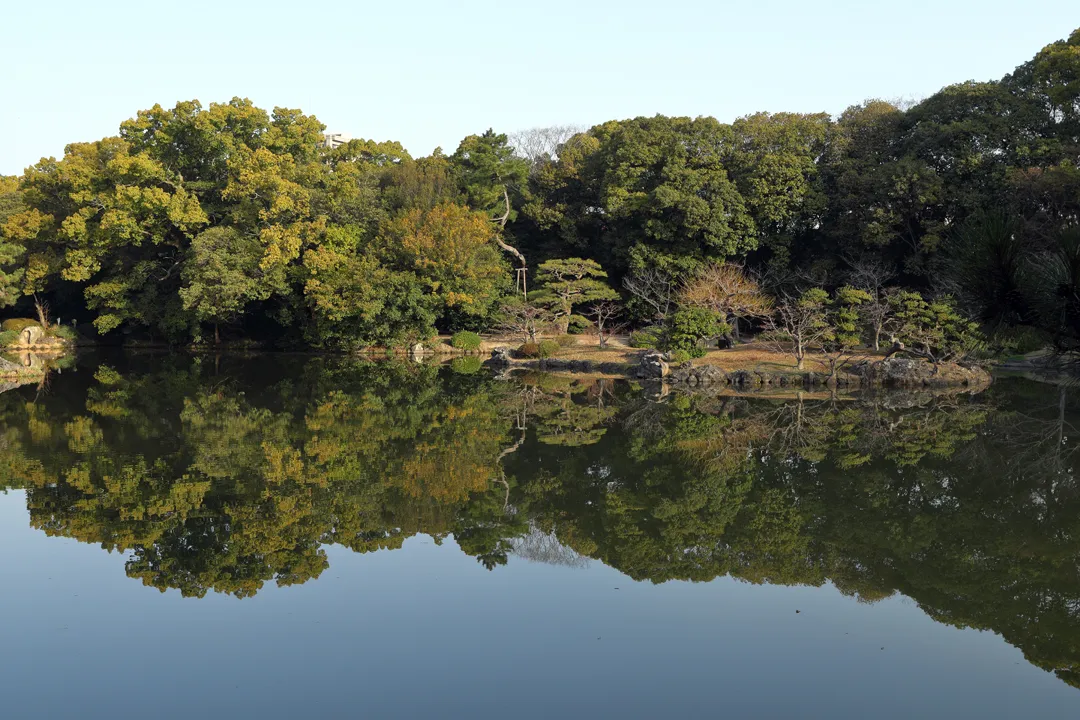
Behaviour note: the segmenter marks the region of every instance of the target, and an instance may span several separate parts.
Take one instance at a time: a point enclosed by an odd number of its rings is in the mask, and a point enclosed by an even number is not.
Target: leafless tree
[[[33,296],[35,309],[38,316],[39,323],[43,329],[48,330],[50,327],[50,308],[48,303],[39,299],[36,294]]]
[[[653,265],[637,269],[624,277],[623,286],[631,295],[652,311],[653,319],[661,323],[673,310],[677,303],[681,280],[678,274],[670,270]]]
[[[590,560],[572,549],[560,543],[554,533],[546,533],[531,524],[529,533],[525,535],[512,540],[515,555],[532,562],[576,568],[584,568],[588,566]]]
[[[605,348],[611,335],[616,333],[623,325],[615,323],[622,313],[622,306],[614,301],[601,301],[593,304],[587,313],[587,317],[593,320],[597,328],[599,345],[601,349]]]
[[[848,267],[846,274],[847,282],[850,286],[873,293],[879,293],[883,291],[897,274],[895,266],[887,263],[878,258],[870,256],[855,258],[846,256],[844,260]]]
[[[803,370],[805,358],[811,348],[830,338],[834,334],[833,328],[826,315],[825,298],[818,298],[812,290],[802,296],[783,295],[774,313],[765,320],[766,336],[778,352],[793,355],[798,370]]]
[[[579,133],[583,132],[584,128],[576,125],[557,125],[548,127],[538,127],[511,133],[509,137],[509,144],[514,148],[514,154],[527,160],[535,167],[542,161],[546,159],[557,159],[560,148],[568,139]]]
[[[501,309],[499,322],[496,328],[498,332],[519,339],[523,342],[532,343],[537,342],[537,337],[552,321],[551,315],[547,310],[525,302],[505,303]]]
[[[896,276],[895,266],[887,264],[875,257],[844,258],[850,269],[846,273],[849,286],[866,291],[872,298],[861,306],[862,313],[871,331],[875,351],[880,350],[881,339],[892,313],[890,298],[892,291],[887,284]]]

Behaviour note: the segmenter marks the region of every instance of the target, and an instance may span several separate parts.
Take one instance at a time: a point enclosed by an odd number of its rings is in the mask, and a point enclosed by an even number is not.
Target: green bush
[[[56,337],[64,340],[73,341],[77,339],[77,334],[74,329],[68,326],[52,326],[47,332],[48,336]]]
[[[9,347],[18,343],[20,336],[19,332],[12,330],[4,330],[0,332],[0,347]]]
[[[555,340],[545,339],[540,342],[538,346],[539,353],[539,357],[544,358],[549,358],[557,355],[561,348],[559,343]]]
[[[540,347],[538,343],[533,343],[529,342],[523,344],[518,348],[517,353],[520,357],[529,358],[536,358],[540,357]]]
[[[655,349],[660,345],[662,336],[662,330],[657,327],[649,327],[631,333],[629,340],[630,347],[644,349]]]
[[[469,375],[474,374],[481,370],[483,362],[479,356],[471,356],[457,357],[452,359],[450,365],[453,372],[459,374]]]
[[[594,325],[589,319],[583,316],[574,314],[568,318],[567,332],[570,334],[575,335],[581,334]]]
[[[458,349],[468,352],[476,351],[480,348],[483,341],[480,335],[474,332],[468,331],[459,331],[452,336],[451,341],[451,346]]]
[[[11,331],[20,333],[28,327],[41,327],[40,323],[36,320],[24,318],[6,319],[0,324],[0,328],[4,331]]]
[[[668,350],[684,350],[693,357],[702,357],[705,353],[705,349],[700,346],[701,341],[721,335],[728,331],[728,327],[715,312],[704,308],[694,307],[684,307],[675,312],[670,318],[670,323],[669,333],[666,345]]]
[[[694,355],[687,351],[682,349],[677,349],[672,351],[668,354],[670,363],[683,363],[689,361]]]
[[[565,348],[567,347],[571,347],[577,344],[577,338],[572,335],[562,335],[555,339],[555,341],[559,347]]]

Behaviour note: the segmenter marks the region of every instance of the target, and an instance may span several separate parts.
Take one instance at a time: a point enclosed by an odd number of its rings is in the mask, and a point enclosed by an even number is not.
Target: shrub
[[[676,349],[668,353],[669,361],[675,363],[683,363],[689,361],[694,355],[687,351],[682,349]]]
[[[19,332],[12,330],[4,330],[0,332],[0,347],[9,347],[18,343],[20,336]]]
[[[517,352],[520,357],[529,358],[536,358],[540,357],[540,348],[538,343],[524,343],[518,348]]]
[[[59,338],[64,340],[73,341],[77,339],[77,334],[74,329],[68,326],[51,326],[47,333],[50,336]]]
[[[577,339],[572,335],[562,335],[555,339],[555,341],[559,347],[565,348],[566,347],[571,347],[577,344]]]
[[[951,298],[947,297],[927,302],[918,292],[902,291],[890,297],[896,329],[894,334],[905,346],[905,354],[920,356],[935,364],[954,360],[962,356],[976,353],[985,346],[984,340],[975,323],[968,320],[960,314]]]
[[[3,331],[11,331],[20,333],[28,327],[41,327],[40,323],[36,320],[23,318],[5,319],[0,326]]]
[[[660,328],[654,327],[649,327],[631,333],[629,340],[630,347],[644,349],[656,349],[661,342],[662,332]]]
[[[466,352],[472,352],[479,349],[483,341],[480,335],[474,332],[468,331],[459,331],[452,336],[451,341],[451,346]]]
[[[480,357],[474,356],[457,357],[452,359],[450,364],[451,369],[454,373],[467,375],[474,374],[481,370],[483,363]]]
[[[568,318],[567,331],[568,333],[574,335],[581,334],[593,326],[592,322],[587,318],[583,316],[574,314]]]
[[[560,345],[556,340],[544,339],[538,345],[539,357],[544,358],[550,358],[557,354],[560,349]]]
[[[693,357],[702,357],[705,353],[704,348],[700,347],[700,341],[726,333],[729,327],[722,321],[717,313],[708,309],[696,307],[683,307],[670,317],[670,328],[667,344],[667,350],[684,350]]]

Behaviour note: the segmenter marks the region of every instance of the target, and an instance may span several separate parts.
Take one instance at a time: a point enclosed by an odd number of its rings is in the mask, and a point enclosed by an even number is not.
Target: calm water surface
[[[0,604],[0,690],[4,718],[377,717],[1078,717],[1080,711],[1080,496],[1075,473],[1080,394],[1008,379],[979,395],[752,398],[679,394],[631,384],[541,376],[500,380],[466,360],[441,368],[290,357],[201,359],[133,354],[89,356],[47,382],[0,393]]]

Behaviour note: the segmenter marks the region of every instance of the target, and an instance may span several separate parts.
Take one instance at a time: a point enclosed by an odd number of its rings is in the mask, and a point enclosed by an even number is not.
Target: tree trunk
[[[214,323],[215,345],[220,345],[220,336],[219,325],[218,323]]]
[[[524,255],[517,249],[504,242],[500,235],[496,233],[495,238],[496,244],[503,250],[515,256],[520,262],[519,275],[520,273],[520,288],[524,297],[527,298],[526,277],[526,272],[527,264]],[[511,204],[508,194],[508,190],[504,185],[503,192],[505,207],[505,212],[503,216],[495,219],[501,229],[505,229],[507,223],[511,212]]]
[[[875,327],[874,332],[874,342],[873,344],[875,352],[880,351],[880,341],[881,327]]]

